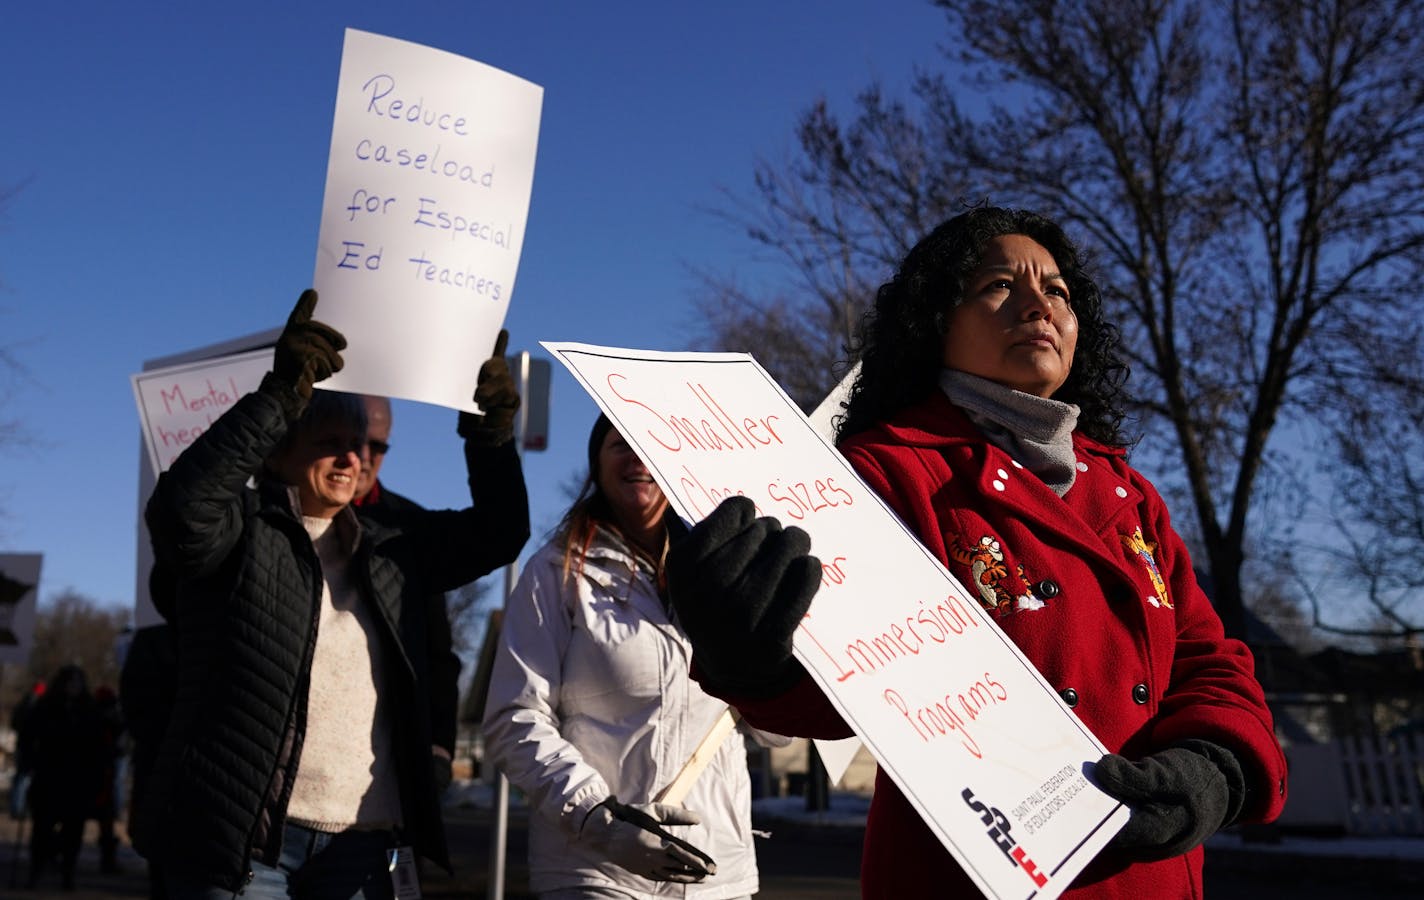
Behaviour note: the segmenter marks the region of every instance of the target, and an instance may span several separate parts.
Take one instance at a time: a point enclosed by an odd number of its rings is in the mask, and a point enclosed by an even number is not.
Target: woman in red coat
[[[1126,462],[1118,333],[1103,317],[1100,295],[1072,244],[1054,223],[1029,212],[982,207],[944,223],[910,251],[893,280],[882,287],[862,329],[861,366],[839,427],[840,450],[865,480],[983,605],[1110,752],[1096,767],[1096,783],[1132,810],[1128,824],[1064,896],[1141,898],[1201,897],[1202,842],[1226,824],[1273,820],[1285,801],[1285,765],[1248,649],[1224,635],[1222,623],[1196,581],[1188,554],[1155,488]],[[734,703],[752,725],[781,733],[833,738],[851,733],[790,652],[792,635],[819,583],[820,569],[804,532],[755,515],[748,500],[734,497],[697,525],[668,558],[673,597],[695,650],[694,668],[705,689]],[[883,770],[868,817],[862,868],[862,894],[874,898],[972,896],[976,889]]]

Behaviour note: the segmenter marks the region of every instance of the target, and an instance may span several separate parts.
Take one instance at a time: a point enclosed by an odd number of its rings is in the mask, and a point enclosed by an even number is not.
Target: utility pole
[[[489,874],[487,900],[503,900],[505,889],[508,819],[509,785],[503,772],[496,771],[494,777],[494,793],[493,802],[494,820],[491,833]],[[515,439],[517,452],[522,461],[531,415],[540,416],[543,422],[548,423],[549,383],[547,361],[542,361],[545,369],[541,390],[535,392],[538,396],[530,397],[532,362],[528,351],[521,351],[515,359],[514,368],[522,400],[515,423]],[[518,579],[518,560],[505,566],[505,581],[502,607],[506,605]],[[540,435],[534,448],[541,449],[548,444],[546,435]],[[493,615],[489,627],[496,627]]]

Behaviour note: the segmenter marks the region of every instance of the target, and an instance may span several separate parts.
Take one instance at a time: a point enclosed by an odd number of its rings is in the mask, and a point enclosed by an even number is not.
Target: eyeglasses
[[[366,441],[366,445],[372,455],[383,455],[387,453],[390,448],[389,442],[371,439]]]

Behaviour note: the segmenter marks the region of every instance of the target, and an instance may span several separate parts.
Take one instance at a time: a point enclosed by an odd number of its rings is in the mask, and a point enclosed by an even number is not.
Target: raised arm
[[[302,294],[275,346],[273,367],[256,391],[241,398],[188,447],[159,478],[145,512],[156,555],[179,576],[204,575],[218,565],[242,534],[243,509],[242,498],[249,479],[260,475],[265,459],[276,449],[291,422],[300,416],[310,399],[314,384],[342,368],[340,353],[347,343],[340,333],[312,317],[317,301],[317,292],[309,290]]]

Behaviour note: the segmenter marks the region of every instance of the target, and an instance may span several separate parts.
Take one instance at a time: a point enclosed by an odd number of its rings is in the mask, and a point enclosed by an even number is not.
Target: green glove
[[[1101,789],[1130,807],[1130,820],[1108,845],[1136,861],[1160,861],[1186,853],[1235,820],[1245,801],[1245,780],[1239,761],[1228,749],[1204,740],[1189,740],[1134,762],[1114,753],[1104,756],[1098,763],[1093,777]]]
[[[499,445],[513,438],[514,417],[521,403],[521,399],[505,358],[509,332],[501,328],[491,357],[482,365],[478,375],[474,399],[484,413],[479,415],[461,411],[457,431],[462,437],[487,446]]]
[[[275,345],[272,370],[263,378],[262,388],[278,397],[283,403],[288,419],[297,418],[310,400],[314,384],[327,378],[343,367],[340,351],[348,345],[343,335],[332,327],[312,318],[318,298],[317,291],[309,289],[302,293]]]

